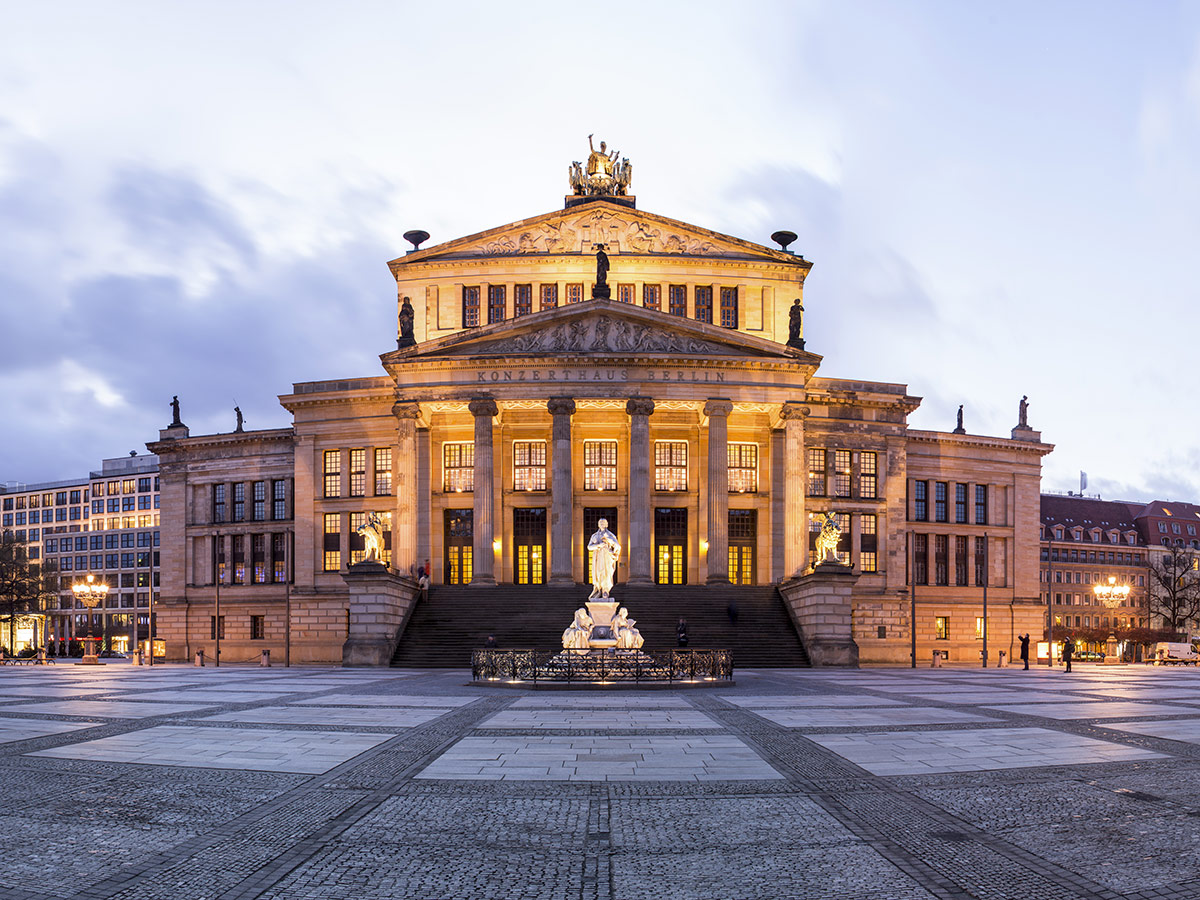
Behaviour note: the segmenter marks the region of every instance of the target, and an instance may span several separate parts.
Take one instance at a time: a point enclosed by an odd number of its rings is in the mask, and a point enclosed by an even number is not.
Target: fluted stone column
[[[403,575],[408,575],[418,563],[417,558],[417,461],[416,428],[420,412],[419,404],[414,401],[399,401],[393,405],[392,411],[397,420],[397,435],[392,464],[394,503],[392,527],[392,568]],[[370,462],[371,478],[369,493],[374,494],[373,458]]]
[[[550,583],[570,584],[574,582],[572,560],[572,468],[571,417],[576,411],[575,401],[568,397],[554,397],[549,399],[547,407],[552,416],[552,474]]]
[[[804,418],[808,413],[808,408],[792,403],[785,403],[780,413],[785,423],[784,448],[784,527],[785,577],[794,577],[802,575],[807,567],[808,559],[808,525],[805,513],[805,497],[807,486],[807,472],[804,441]]]
[[[650,456],[649,425],[648,419],[654,410],[654,402],[651,398],[635,397],[627,401],[626,409],[631,418],[630,435],[630,468],[628,498],[629,512],[629,584],[652,584],[651,509],[649,467]]]
[[[469,410],[475,417],[474,467],[473,575],[471,585],[495,585],[493,540],[494,482],[493,419],[498,413],[497,403],[492,398],[476,398],[469,403]]]
[[[728,417],[733,407],[729,400],[715,399],[707,401],[703,411],[708,418],[707,526],[708,553],[707,557],[708,565],[707,583],[728,583]]]

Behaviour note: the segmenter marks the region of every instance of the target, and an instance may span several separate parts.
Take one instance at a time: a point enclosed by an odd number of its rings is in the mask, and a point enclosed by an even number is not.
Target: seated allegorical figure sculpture
[[[611,623],[617,641],[616,648],[621,649],[640,649],[645,641],[635,626],[636,620],[628,618],[628,612],[625,607],[621,607]]]
[[[588,650],[590,637],[593,621],[586,609],[582,607],[575,611],[573,623],[564,631],[562,638],[562,645],[564,649],[573,650]]]
[[[621,549],[618,539],[608,528],[607,519],[600,518],[597,523],[597,531],[590,537],[587,548],[591,555],[591,572],[593,588],[588,600],[597,598],[608,599],[614,583],[615,572]]]

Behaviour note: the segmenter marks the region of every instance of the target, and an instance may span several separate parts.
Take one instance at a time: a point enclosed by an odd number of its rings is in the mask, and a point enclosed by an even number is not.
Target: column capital
[[[704,415],[709,417],[718,416],[726,417],[732,412],[733,406],[732,402],[727,399],[714,398],[707,401],[703,409]]]
[[[810,415],[811,411],[809,407],[800,404],[795,402],[787,402],[782,405],[780,414],[782,419],[786,420],[791,419],[802,419]]]
[[[408,400],[394,402],[392,409],[393,416],[399,419],[416,419],[420,418],[421,412],[419,402]]]
[[[470,401],[468,405],[469,411],[476,417],[495,417],[498,413],[498,407],[494,399],[487,397],[478,397]]]
[[[574,399],[569,397],[550,397],[547,402],[547,409],[554,416],[563,415],[572,416],[576,411],[576,404]]]
[[[654,411],[655,407],[654,402],[651,398],[641,397],[632,397],[627,400],[626,411],[630,416],[650,416]]]

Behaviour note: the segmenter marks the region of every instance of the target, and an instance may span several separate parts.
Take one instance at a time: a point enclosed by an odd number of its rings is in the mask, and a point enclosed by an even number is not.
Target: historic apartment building
[[[950,660],[979,660],[985,594],[994,648],[1008,648],[1015,633],[1039,630],[1044,616],[1037,573],[1041,457],[1052,449],[1023,419],[1008,437],[910,430],[906,418],[921,402],[904,385],[821,377],[820,336],[803,333],[804,281],[812,264],[801,256],[637,209],[620,185],[580,174],[564,208],[423,249],[424,233],[409,233],[415,248],[389,263],[397,285],[398,339],[374,375],[296,384],[279,398],[294,420],[291,428],[196,436],[178,419],[149,446],[162,460],[164,566],[158,629],[170,657],[182,659],[222,641],[222,654],[248,659],[263,647],[296,661],[386,661],[410,608],[417,568],[429,568],[434,586],[475,585],[484,604],[490,584],[529,585],[531,601],[590,579],[586,540],[603,517],[622,542],[616,583],[733,591],[744,585],[781,585],[814,661],[909,662],[914,637],[921,664],[943,649]],[[815,613],[811,545],[826,511],[836,514],[846,578],[833,617]],[[364,577],[362,526],[372,511],[385,521],[386,583]],[[839,645],[835,655],[812,652],[824,640]]]
[[[13,649],[51,644],[64,651],[69,640],[89,635],[102,636],[104,649],[131,650],[135,625],[141,642],[148,638],[151,591],[158,591],[160,555],[158,458],[144,454],[103,460],[101,467],[84,478],[36,484],[10,482],[0,486],[0,526],[5,534],[29,545],[29,556],[55,575],[58,596],[46,604],[45,615],[25,618]],[[72,593],[72,585],[90,575],[110,586],[103,606],[89,611]]]

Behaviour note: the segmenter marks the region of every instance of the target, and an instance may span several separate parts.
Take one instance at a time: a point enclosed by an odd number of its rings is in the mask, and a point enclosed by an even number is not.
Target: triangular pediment
[[[476,359],[563,355],[575,357],[592,355],[600,358],[629,357],[758,359],[793,362],[815,368],[821,357],[764,338],[610,300],[591,300],[457,333],[383,355],[384,364],[404,364],[429,359]]]
[[[596,243],[606,244],[610,255],[644,255],[724,258],[790,265],[807,270],[811,265],[798,255],[767,247],[691,224],[597,199],[593,202],[519,221],[409,253],[389,263],[394,274],[413,264],[447,260],[501,257],[592,253]]]

